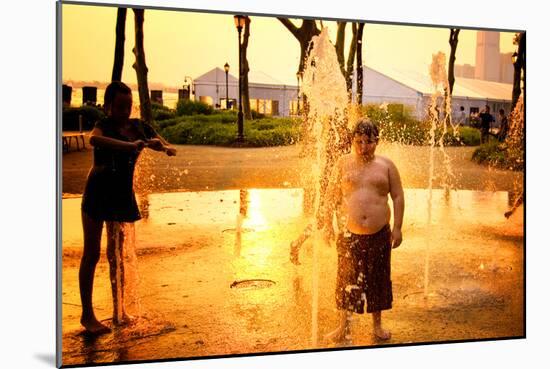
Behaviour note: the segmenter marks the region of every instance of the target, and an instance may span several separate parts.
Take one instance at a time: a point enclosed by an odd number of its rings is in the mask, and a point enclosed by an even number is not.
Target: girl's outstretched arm
[[[143,140],[137,140],[133,142],[129,142],[120,140],[113,138],[104,136],[102,131],[99,127],[94,127],[90,134],[90,144],[95,147],[101,147],[108,148],[116,150],[125,151],[132,151],[141,150],[145,144]]]

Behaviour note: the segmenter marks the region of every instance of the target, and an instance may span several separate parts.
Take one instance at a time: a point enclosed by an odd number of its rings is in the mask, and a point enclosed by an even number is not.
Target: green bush
[[[481,139],[481,135],[479,130],[471,127],[467,127],[461,126],[463,127],[459,127],[460,141],[460,142],[466,146],[476,146],[480,144]]]
[[[253,120],[260,119],[262,119],[266,117],[266,115],[258,112],[256,110],[252,109],[251,110],[251,115]]]
[[[379,127],[381,139],[385,141],[394,142],[410,145],[428,145],[429,143],[431,124],[429,121],[420,121],[414,118],[409,108],[401,104],[388,104],[387,109],[383,109],[379,106],[374,104],[368,104],[363,107],[363,114],[365,115]],[[444,138],[444,146],[476,146],[480,144],[480,134],[479,130],[475,128],[462,126],[458,130],[458,137],[455,137],[452,127],[448,128],[447,133]],[[435,130],[435,140],[438,141],[442,133],[442,129]]]
[[[83,106],[79,107],[72,107],[64,108],[62,114],[62,129],[70,131],[79,131],[79,116],[81,115],[83,118],[83,130],[90,130],[94,127],[95,123],[105,117],[104,111],[93,106]]]
[[[177,119],[168,121],[164,121],[159,124],[160,129],[159,133],[169,141],[176,144],[211,145],[230,146],[236,144],[237,126],[235,118],[228,122],[223,121],[219,118],[227,118],[232,116],[226,113],[209,116],[208,118],[218,117],[217,121],[206,120],[201,116],[184,117],[186,119]],[[289,145],[297,142],[299,138],[300,122],[287,118],[265,118],[260,120],[245,121],[244,126],[244,133],[245,139],[244,146],[253,147],[259,147]]]
[[[472,160],[478,163],[483,163],[498,167],[506,167],[506,156],[504,147],[500,145],[499,141],[490,141],[482,145],[473,152]]]
[[[178,116],[199,114],[203,114],[208,115],[213,113],[214,111],[213,107],[205,103],[198,101],[194,101],[183,99],[178,101],[176,108],[176,113]]]
[[[174,118],[176,115],[175,109],[171,109],[161,104],[154,102],[151,103],[152,109],[152,116],[154,121],[160,121]]]
[[[480,164],[486,164],[495,167],[512,170],[523,170],[523,153],[521,153],[520,157],[517,157],[517,150],[508,150],[507,143],[501,143],[496,140],[491,140],[487,143],[485,143],[475,150],[472,156],[472,160]]]

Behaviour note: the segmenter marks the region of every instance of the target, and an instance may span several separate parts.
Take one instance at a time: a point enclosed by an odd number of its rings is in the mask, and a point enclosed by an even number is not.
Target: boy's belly
[[[344,209],[347,216],[346,228],[351,232],[357,234],[372,234],[377,232],[389,223],[391,214],[387,201],[387,196],[380,196],[376,194],[371,194],[359,191],[345,197],[344,205]]]

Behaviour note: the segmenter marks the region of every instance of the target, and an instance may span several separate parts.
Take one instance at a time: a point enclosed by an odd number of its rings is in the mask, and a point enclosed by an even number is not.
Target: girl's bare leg
[[[82,212],[82,219],[84,238],[84,248],[79,270],[79,283],[82,308],[81,323],[87,331],[92,334],[101,334],[110,332],[110,328],[102,324],[96,317],[93,309],[92,300],[94,276],[97,263],[100,257],[100,246],[103,222],[91,218],[84,212]]]
[[[383,340],[387,340],[391,338],[391,333],[390,331],[383,328],[381,322],[381,311],[376,311],[372,313],[373,319],[373,328],[375,336],[379,339]]]

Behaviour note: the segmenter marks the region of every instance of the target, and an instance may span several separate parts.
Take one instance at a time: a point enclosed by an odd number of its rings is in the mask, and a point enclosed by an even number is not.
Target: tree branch
[[[299,41],[300,39],[300,33],[298,28],[287,18],[277,18]]]

